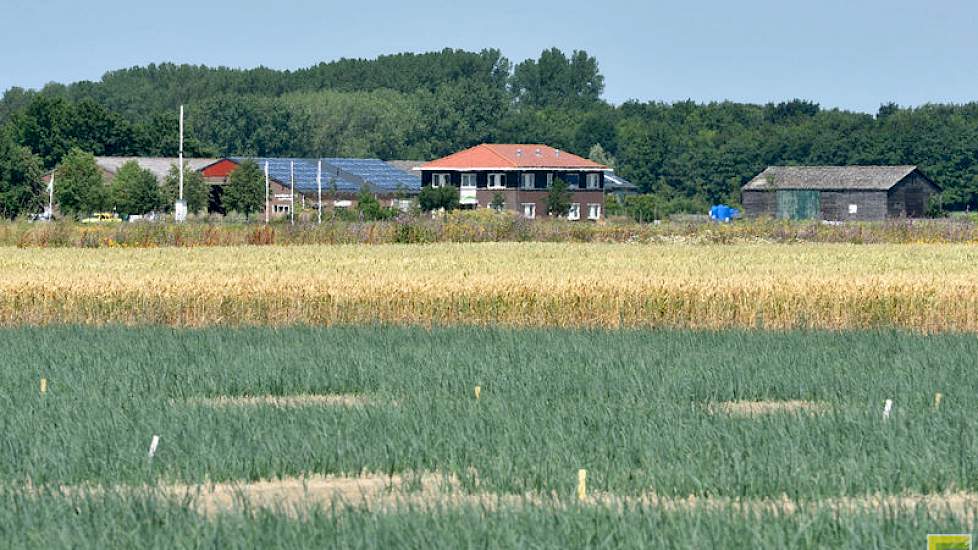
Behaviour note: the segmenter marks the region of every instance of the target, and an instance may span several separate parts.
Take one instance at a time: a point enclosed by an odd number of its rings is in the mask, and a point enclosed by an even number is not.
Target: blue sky
[[[0,0],[4,23],[0,38],[0,90],[16,86],[37,88],[50,81],[96,80],[108,70],[163,61],[246,67],[298,68],[341,57],[371,57],[385,53],[437,50],[448,47],[476,50],[495,46],[514,62],[538,55],[543,48],[584,49],[598,58],[607,81],[605,97],[616,104],[628,99],[768,102],[800,97],[833,107],[873,112],[886,101],[912,106],[930,102],[966,102],[978,99],[978,2],[961,0],[739,0],[717,1],[601,0],[493,1],[379,0],[301,2],[293,0],[186,1]]]

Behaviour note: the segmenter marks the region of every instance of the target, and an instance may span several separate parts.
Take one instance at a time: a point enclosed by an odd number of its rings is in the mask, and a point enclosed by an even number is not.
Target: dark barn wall
[[[830,221],[863,221],[880,220],[886,217],[887,194],[883,191],[821,191],[821,218]],[[849,205],[856,205],[857,212],[852,215],[849,211]]]
[[[889,191],[887,201],[887,212],[889,217],[898,217],[919,218],[925,216],[930,197],[939,193],[939,189],[923,175],[915,171],[902,180]]]
[[[901,216],[920,217],[924,215],[928,198],[936,192],[936,188],[924,178],[896,187],[888,193],[884,191],[820,191],[820,219],[831,221],[869,221]],[[742,198],[745,217],[760,217],[767,216],[776,217],[777,213],[776,191],[743,191]],[[849,207],[852,203],[857,206],[856,214],[849,214]],[[910,210],[905,207],[907,196],[912,203]]]
[[[774,216],[776,211],[776,193],[773,191],[743,191],[742,196],[742,204],[744,208],[744,216],[749,217]]]

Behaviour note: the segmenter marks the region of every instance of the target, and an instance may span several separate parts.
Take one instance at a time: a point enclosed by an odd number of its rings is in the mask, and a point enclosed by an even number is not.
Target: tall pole
[[[322,167],[322,163],[321,158],[318,162],[317,171],[317,183],[318,205],[318,223],[321,224],[322,222],[322,187],[321,183]]]
[[[295,220],[295,212],[294,189],[295,178],[294,175],[294,161],[290,161],[290,221],[294,226]]]
[[[269,181],[269,163],[266,159],[264,168],[265,184],[265,220],[266,226],[269,222],[269,212],[270,208],[269,193],[270,188]]]
[[[184,153],[184,106],[180,105],[179,137],[179,200],[183,202],[184,196],[183,197],[184,188],[184,159],[183,161]]]
[[[48,188],[49,194],[49,201],[47,213],[48,213],[48,219],[50,222],[53,218],[53,196],[55,180],[55,173],[56,172],[52,171],[51,178]]]

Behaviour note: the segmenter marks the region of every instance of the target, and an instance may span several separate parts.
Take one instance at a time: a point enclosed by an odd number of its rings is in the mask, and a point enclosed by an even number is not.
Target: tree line
[[[944,188],[943,203],[947,209],[978,208],[978,103],[905,108],[887,102],[874,115],[825,108],[804,99],[765,104],[629,101],[615,106],[603,100],[604,82],[597,59],[582,51],[545,50],[539,57],[514,64],[495,49],[476,52],[449,50],[420,54],[397,54],[369,60],[345,59],[295,71],[217,68],[164,63],[109,72],[99,81],[49,85],[38,91],[11,88],[0,102],[0,215],[8,216],[34,207],[34,176],[59,164],[73,148],[96,155],[176,156],[177,148],[177,105],[188,105],[186,152],[194,156],[244,155],[310,157],[344,156],[428,160],[484,142],[544,143],[607,163],[646,193],[642,207],[663,214],[676,211],[702,211],[715,202],[739,203],[739,187],[770,164],[916,164]]]

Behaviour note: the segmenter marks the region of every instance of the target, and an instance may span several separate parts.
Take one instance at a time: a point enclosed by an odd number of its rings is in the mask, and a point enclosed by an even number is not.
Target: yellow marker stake
[[[476,385],[474,389],[474,393],[476,400],[480,400],[481,390],[481,386]]]
[[[41,378],[40,381],[40,392],[41,394],[45,394],[47,390],[47,382],[46,378]]]
[[[934,407],[935,409],[939,408],[940,405],[942,400],[942,393],[938,392],[936,392],[934,398]]]
[[[578,474],[578,481],[577,492],[578,500],[582,502],[586,500],[586,483],[587,473],[585,469],[579,469]]]

